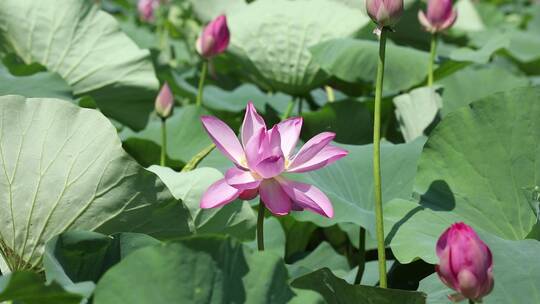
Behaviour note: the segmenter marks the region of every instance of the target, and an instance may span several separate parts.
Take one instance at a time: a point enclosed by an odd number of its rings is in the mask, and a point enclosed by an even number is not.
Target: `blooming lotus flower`
[[[441,280],[449,287],[457,291],[459,293],[449,296],[449,299],[455,302],[463,300],[466,298],[476,301],[481,301],[482,297],[490,293],[494,284],[492,270],[493,266],[492,255],[488,246],[482,241],[471,227],[461,222],[454,224],[445,231],[438,240],[436,247],[436,252],[440,260],[440,264],[436,266],[436,270]]]
[[[196,50],[201,56],[205,58],[209,58],[217,55],[224,52],[227,48],[229,44],[230,39],[230,35],[225,15],[220,15],[206,26],[196,42]]]
[[[232,161],[235,166],[227,170],[225,177],[211,185],[204,194],[200,204],[201,208],[213,208],[222,206],[231,202],[238,198],[245,199],[252,199],[259,195],[265,206],[275,215],[286,215],[292,210],[300,211],[305,209],[327,217],[333,217],[333,208],[330,201],[322,191],[312,185],[287,179],[282,174],[286,172],[293,173],[301,173],[316,170],[334,162],[348,154],[346,150],[330,145],[336,134],[329,132],[320,133],[305,143],[297,153],[294,152],[300,133],[303,120],[299,117],[287,119],[274,126],[268,130],[263,119],[257,112],[253,104],[249,101],[241,130],[241,144],[233,131],[223,122],[212,116],[205,116],[201,117],[203,125],[218,149],[228,158]]]
[[[146,22],[153,22],[155,18],[154,13],[154,11],[158,8],[160,3],[159,0],[139,0],[137,6],[139,14],[140,19]]]
[[[162,87],[155,101],[155,110],[158,115],[163,118],[167,118],[171,113],[174,103],[174,98],[170,89],[167,83],[165,83]]]
[[[403,0],[366,0],[366,6],[367,12],[371,19],[376,23],[377,23],[379,28],[387,27],[391,27],[395,25],[399,20],[402,14],[403,10]]]
[[[422,24],[426,31],[433,33],[441,32],[451,27],[455,22],[457,18],[457,11],[453,7],[452,0],[429,0],[428,5],[427,11],[427,15],[422,11],[418,11],[418,18],[421,24]]]

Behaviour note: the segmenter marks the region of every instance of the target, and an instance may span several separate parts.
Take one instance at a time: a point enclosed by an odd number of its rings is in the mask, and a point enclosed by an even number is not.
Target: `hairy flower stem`
[[[264,232],[263,228],[264,224],[265,206],[261,198],[259,205],[258,211],[257,226],[257,240],[258,250],[260,251],[264,251]]]
[[[197,106],[202,106],[203,94],[203,89],[206,76],[208,67],[208,62],[205,60],[204,60],[202,65],[200,77],[199,81],[198,92],[196,103]]]
[[[476,303],[472,300],[470,299],[468,300],[469,304],[474,304]]]
[[[166,118],[161,118],[161,131],[162,139],[160,163],[161,166],[166,166],[167,143],[167,139],[166,122]]]
[[[360,226],[359,237],[359,252],[358,265],[358,269],[354,284],[360,284],[362,279],[365,268],[365,248],[366,232],[365,228],[361,227]]]
[[[437,43],[437,34],[433,34],[431,38],[430,55],[430,59],[428,67],[428,81],[427,85],[431,87],[433,85],[434,79],[434,62],[436,57]]]
[[[378,63],[376,85],[374,115],[373,151],[373,164],[374,184],[375,204],[376,226],[376,232],[378,248],[379,283],[382,288],[387,288],[386,267],[385,248],[383,215],[382,202],[381,177],[380,158],[380,139],[381,117],[381,104],[385,62],[385,53],[386,37],[389,29],[382,27],[380,35],[380,39]]]

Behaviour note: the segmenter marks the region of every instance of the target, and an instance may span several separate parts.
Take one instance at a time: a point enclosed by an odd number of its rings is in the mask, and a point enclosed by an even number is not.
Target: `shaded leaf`
[[[323,242],[314,250],[304,258],[288,266],[289,273],[292,279],[297,278],[321,268],[321,267],[325,267],[331,270],[334,275],[344,279],[350,270],[348,263],[347,258],[339,254],[333,249],[331,245],[326,242]]]
[[[336,39],[324,42],[314,46],[310,49],[313,55],[314,60],[321,66],[323,70],[330,74],[348,82],[357,83],[373,83],[376,77],[376,72],[378,59],[379,43],[375,41],[350,39],[346,38],[344,39]],[[429,54],[412,48],[387,44],[386,52],[385,80],[383,86],[385,95],[407,89],[421,82],[426,78],[428,70]]]
[[[421,304],[426,303],[426,298],[425,294],[419,292],[398,290],[394,289],[384,289],[376,287],[357,285],[350,285],[345,281],[334,276],[329,269],[324,268],[299,278],[293,281],[292,286],[301,289],[307,289],[317,291],[323,296],[327,303],[346,303],[387,304],[401,303],[406,304]]]
[[[95,303],[100,304],[124,302],[135,303],[285,303],[294,296],[287,282],[287,272],[279,257],[267,252],[252,252],[243,248],[241,244],[228,239],[207,237],[205,238],[194,238],[175,243],[143,248],[133,253],[107,272],[98,284],[95,294]]]
[[[41,97],[56,98],[71,101],[73,98],[71,89],[67,83],[57,74],[48,72],[41,72],[28,76],[22,76],[18,77],[11,75],[7,69],[0,65],[0,95],[22,95],[28,97]]]
[[[326,104],[319,110],[303,114],[304,122],[302,130],[302,138],[307,140],[320,133],[326,131],[330,131],[336,133],[335,141],[347,144],[367,144],[372,142],[373,133],[372,112],[364,103],[353,101],[340,101]],[[356,123],[355,128],[351,128],[352,121]]]
[[[70,293],[63,289],[61,286],[54,282],[48,285],[43,282],[39,275],[32,272],[20,271],[21,272],[16,272],[0,277],[0,301],[16,301],[16,303],[33,304],[79,304],[82,299],[80,295]]]

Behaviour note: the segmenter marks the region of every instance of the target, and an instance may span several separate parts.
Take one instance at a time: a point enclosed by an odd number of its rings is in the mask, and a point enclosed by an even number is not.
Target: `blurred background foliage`
[[[142,227],[128,221],[144,218],[129,216],[100,225],[74,226],[68,230],[93,230],[114,236],[110,237],[94,232],[67,232],[46,243],[46,238],[37,238],[39,255],[25,261],[57,283],[44,286],[40,277],[25,271],[3,278],[0,300],[8,299],[20,283],[57,296],[56,303],[77,303],[91,299],[97,303],[117,303],[130,297],[130,303],[159,303],[202,302],[214,292],[232,301],[256,303],[317,302],[344,303],[373,292],[372,299],[381,298],[377,303],[395,303],[395,297],[419,304],[425,301],[418,293],[390,294],[353,285],[361,257],[365,257],[362,285],[377,286],[371,167],[373,96],[378,44],[362,0],[168,0],[157,10],[155,23],[140,21],[134,0],[23,0],[4,0],[0,5],[0,94],[62,99],[80,107],[100,110],[114,125],[124,150],[137,162],[122,160],[121,165],[147,167],[136,170],[140,179],[150,171],[159,186],[156,202],[171,204],[169,214],[150,206],[155,222]],[[454,220],[470,219],[493,248],[497,262],[512,258],[509,248],[523,250],[526,265],[538,265],[538,243],[537,226],[537,214],[528,211],[538,168],[530,163],[539,157],[540,130],[537,123],[540,79],[540,4],[526,0],[456,0],[459,17],[454,27],[440,38],[434,88],[426,87],[430,37],[417,22],[417,10],[426,8],[423,1],[408,0],[401,21],[389,38],[383,106],[383,192],[388,221],[389,286],[394,288],[425,291],[431,303],[445,303],[445,289],[433,276],[433,246],[437,233]],[[264,220],[268,252],[260,256],[249,250],[255,247],[255,202],[235,202],[222,209],[201,211],[198,207],[201,194],[229,165],[217,151],[210,152],[193,172],[178,172],[211,143],[199,122],[200,115],[214,114],[238,131],[246,101],[251,100],[269,124],[279,121],[291,100],[296,100],[293,115],[304,116],[303,141],[322,131],[337,132],[336,141],[352,153],[332,167],[300,177],[324,190],[333,201],[337,213],[332,221],[304,213]],[[227,14],[232,40],[228,52],[211,60],[202,109],[194,105],[202,60],[193,47],[203,25],[221,13]],[[519,275],[539,283],[538,271],[527,277],[525,267],[517,269],[502,261],[496,272],[496,290],[485,302],[501,303],[517,299],[519,303],[539,303],[531,296],[539,285],[526,288],[514,282]],[[162,83],[169,83],[176,100],[173,116],[168,120],[168,168],[159,167],[160,121],[153,111],[153,101]],[[174,291],[191,273],[198,272],[205,278],[215,277],[224,284],[183,286],[185,293]],[[474,154],[476,150],[488,151],[504,135],[503,145],[520,147],[524,153],[491,151]],[[253,269],[268,275],[268,285],[250,283],[257,275]],[[454,176],[476,176],[475,170],[462,164],[475,163],[487,180]],[[126,278],[147,277],[137,292]],[[152,283],[161,285],[166,296],[161,298],[150,291]],[[469,209],[482,210],[493,218],[472,217]],[[493,187],[517,194],[510,198],[498,192],[492,195]],[[479,118],[494,124],[492,129],[478,127]],[[507,176],[519,171],[513,185],[504,184]],[[490,213],[491,203],[501,206],[501,213]],[[508,294],[498,286],[505,284],[516,287]],[[108,128],[102,120],[87,128]],[[176,230],[169,233],[156,228],[161,224]],[[124,151],[111,150],[111,154],[122,159]],[[173,206],[172,200],[182,201],[184,207]],[[162,240],[182,241],[161,246]],[[22,303],[46,303],[30,298]],[[144,246],[132,256],[126,254]],[[322,279],[330,286],[318,286]],[[3,132],[18,128],[5,126]],[[496,185],[481,187],[493,180]],[[135,234],[112,234],[127,231]],[[497,163],[497,169],[486,168]]]

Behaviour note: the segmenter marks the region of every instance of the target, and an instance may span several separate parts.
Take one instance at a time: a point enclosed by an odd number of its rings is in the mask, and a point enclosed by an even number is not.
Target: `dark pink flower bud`
[[[395,25],[399,20],[402,14],[403,10],[403,0],[366,0],[366,7],[368,14],[373,21],[378,24],[379,28],[386,27],[391,27]]]
[[[454,224],[445,231],[438,240],[436,247],[436,252],[441,262],[435,267],[441,281],[459,293],[448,296],[451,301],[460,301],[466,298],[475,301],[481,301],[482,297],[490,293],[493,288],[494,284],[492,271],[493,267],[492,255],[488,246],[482,241],[471,227],[461,222]]]
[[[420,22],[426,31],[433,33],[441,32],[451,27],[455,22],[457,18],[457,11],[453,7],[452,0],[429,0],[428,5],[427,12],[427,16],[423,11],[419,11],[418,18]]]
[[[167,118],[171,113],[174,103],[174,98],[170,89],[167,83],[165,83],[161,89],[155,101],[155,110],[158,115],[163,118]]]
[[[159,6],[159,0],[139,0],[137,6],[139,14],[140,19],[146,22],[153,22],[155,18],[154,12]]]
[[[201,56],[205,58],[209,58],[217,55],[224,52],[227,48],[229,44],[230,38],[230,34],[225,15],[220,15],[206,26],[196,42],[196,47],[197,51]]]

